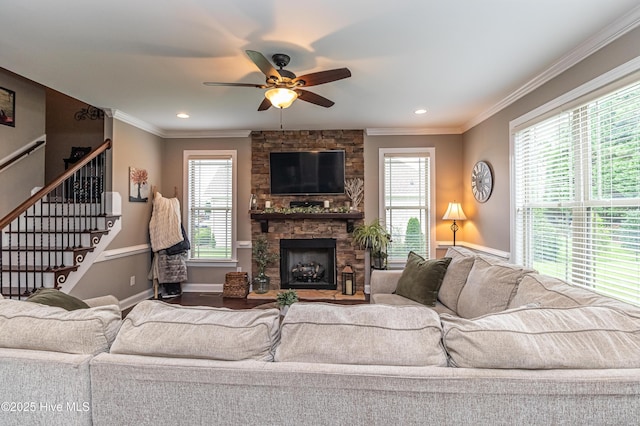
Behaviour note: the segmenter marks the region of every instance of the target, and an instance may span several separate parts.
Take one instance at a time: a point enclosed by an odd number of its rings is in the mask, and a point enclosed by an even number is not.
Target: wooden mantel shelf
[[[332,212],[306,213],[284,213],[255,211],[251,211],[250,214],[251,219],[260,221],[261,231],[265,233],[268,232],[268,224],[269,220],[300,220],[304,219],[319,220],[346,220],[347,232],[353,232],[355,220],[363,219],[364,215],[362,212],[350,212],[346,213]]]

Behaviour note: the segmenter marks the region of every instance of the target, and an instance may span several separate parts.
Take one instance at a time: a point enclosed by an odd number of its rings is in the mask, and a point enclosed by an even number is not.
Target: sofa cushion
[[[0,302],[0,347],[6,348],[38,350],[77,354],[93,354],[108,351],[117,333],[121,323],[121,315],[116,306],[107,306],[69,311],[62,308],[43,305],[25,301],[5,299]]]
[[[44,288],[38,290],[27,298],[27,301],[40,304],[62,308],[68,311],[79,309],[84,309],[89,308],[89,305],[83,301],[68,294],[62,292],[56,289]]]
[[[587,369],[640,368],[640,319],[616,308],[593,306],[579,306],[571,308],[518,308],[480,317],[472,320],[446,315],[441,316],[443,328],[443,342],[450,357],[450,366],[472,368],[525,369]]]
[[[439,289],[451,258],[432,259],[426,260],[421,256],[411,251],[408,256],[407,262],[399,279],[395,293],[399,295],[428,306],[435,306]]]
[[[589,305],[606,306],[621,309],[634,315],[640,315],[640,308],[597,293],[588,289],[571,285],[560,279],[540,274],[528,274],[521,280],[516,294],[510,303],[509,308],[514,308],[532,303],[535,303],[542,307],[569,307]]]
[[[339,364],[387,365],[402,366],[446,366],[446,356],[441,343],[441,328],[439,316],[435,311],[424,306],[392,306],[375,304],[371,305],[341,305],[321,303],[295,303],[290,308],[281,326],[281,341],[276,351],[275,361],[301,362]]]
[[[441,303],[453,311],[457,313],[457,305],[460,294],[467,280],[470,271],[475,260],[476,255],[470,250],[460,247],[450,247],[444,256],[452,259],[448,267],[438,294],[438,298]]]
[[[505,310],[516,293],[519,282],[526,273],[534,272],[531,269],[482,256],[477,256],[458,300],[456,313],[463,318],[472,318]]]
[[[111,349],[111,353],[169,357],[195,358],[232,361],[249,359],[262,360],[272,360],[274,347],[278,337],[279,309],[259,309],[233,310],[225,308],[195,307],[168,304],[163,302],[149,300],[140,303],[125,317],[120,331]]]

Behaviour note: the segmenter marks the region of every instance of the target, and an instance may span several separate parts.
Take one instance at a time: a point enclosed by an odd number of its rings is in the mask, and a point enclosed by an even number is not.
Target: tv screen
[[[270,184],[271,194],[282,195],[340,194],[344,193],[345,152],[341,150],[333,150],[331,151],[276,152],[270,152]]]

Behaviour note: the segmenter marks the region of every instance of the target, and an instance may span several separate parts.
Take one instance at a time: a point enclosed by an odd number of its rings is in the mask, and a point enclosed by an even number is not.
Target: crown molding
[[[102,108],[105,113],[108,117],[117,119],[118,120],[131,125],[135,127],[153,134],[160,137],[164,137],[165,132],[161,129],[151,124],[130,115],[121,111],[114,109]]]
[[[462,129],[463,133],[474,127],[533,91],[604,47],[640,25],[640,5],[633,10],[582,43],[577,47],[561,58],[547,69],[487,110],[481,113],[466,123]]]
[[[460,134],[464,131],[460,128],[367,128],[364,133],[368,136],[396,136],[419,135],[433,135],[456,134]]]
[[[166,131],[163,137],[168,139],[187,138],[244,138],[249,137],[251,133],[251,130],[202,130],[200,131]]]

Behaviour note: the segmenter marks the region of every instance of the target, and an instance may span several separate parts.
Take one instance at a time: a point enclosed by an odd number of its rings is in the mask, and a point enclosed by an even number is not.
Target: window
[[[236,262],[235,243],[236,227],[235,220],[236,151],[185,151],[184,155],[187,187],[188,231],[191,243],[190,260],[197,260],[217,262]]]
[[[405,149],[380,149],[380,170],[384,171],[381,183],[381,205],[383,209],[380,213],[381,220],[385,225],[391,236],[392,241],[388,250],[388,262],[402,264],[406,262],[409,251],[413,251],[428,259],[435,254],[435,244],[433,228],[435,219],[431,206],[435,205],[433,188],[435,184],[435,148],[421,148],[417,149],[407,148]]]
[[[514,222],[515,226],[514,243],[515,260],[541,272],[631,303],[640,304],[640,179],[640,81],[610,90],[607,93],[580,99],[558,111],[547,113],[542,120],[514,127],[513,138]]]

